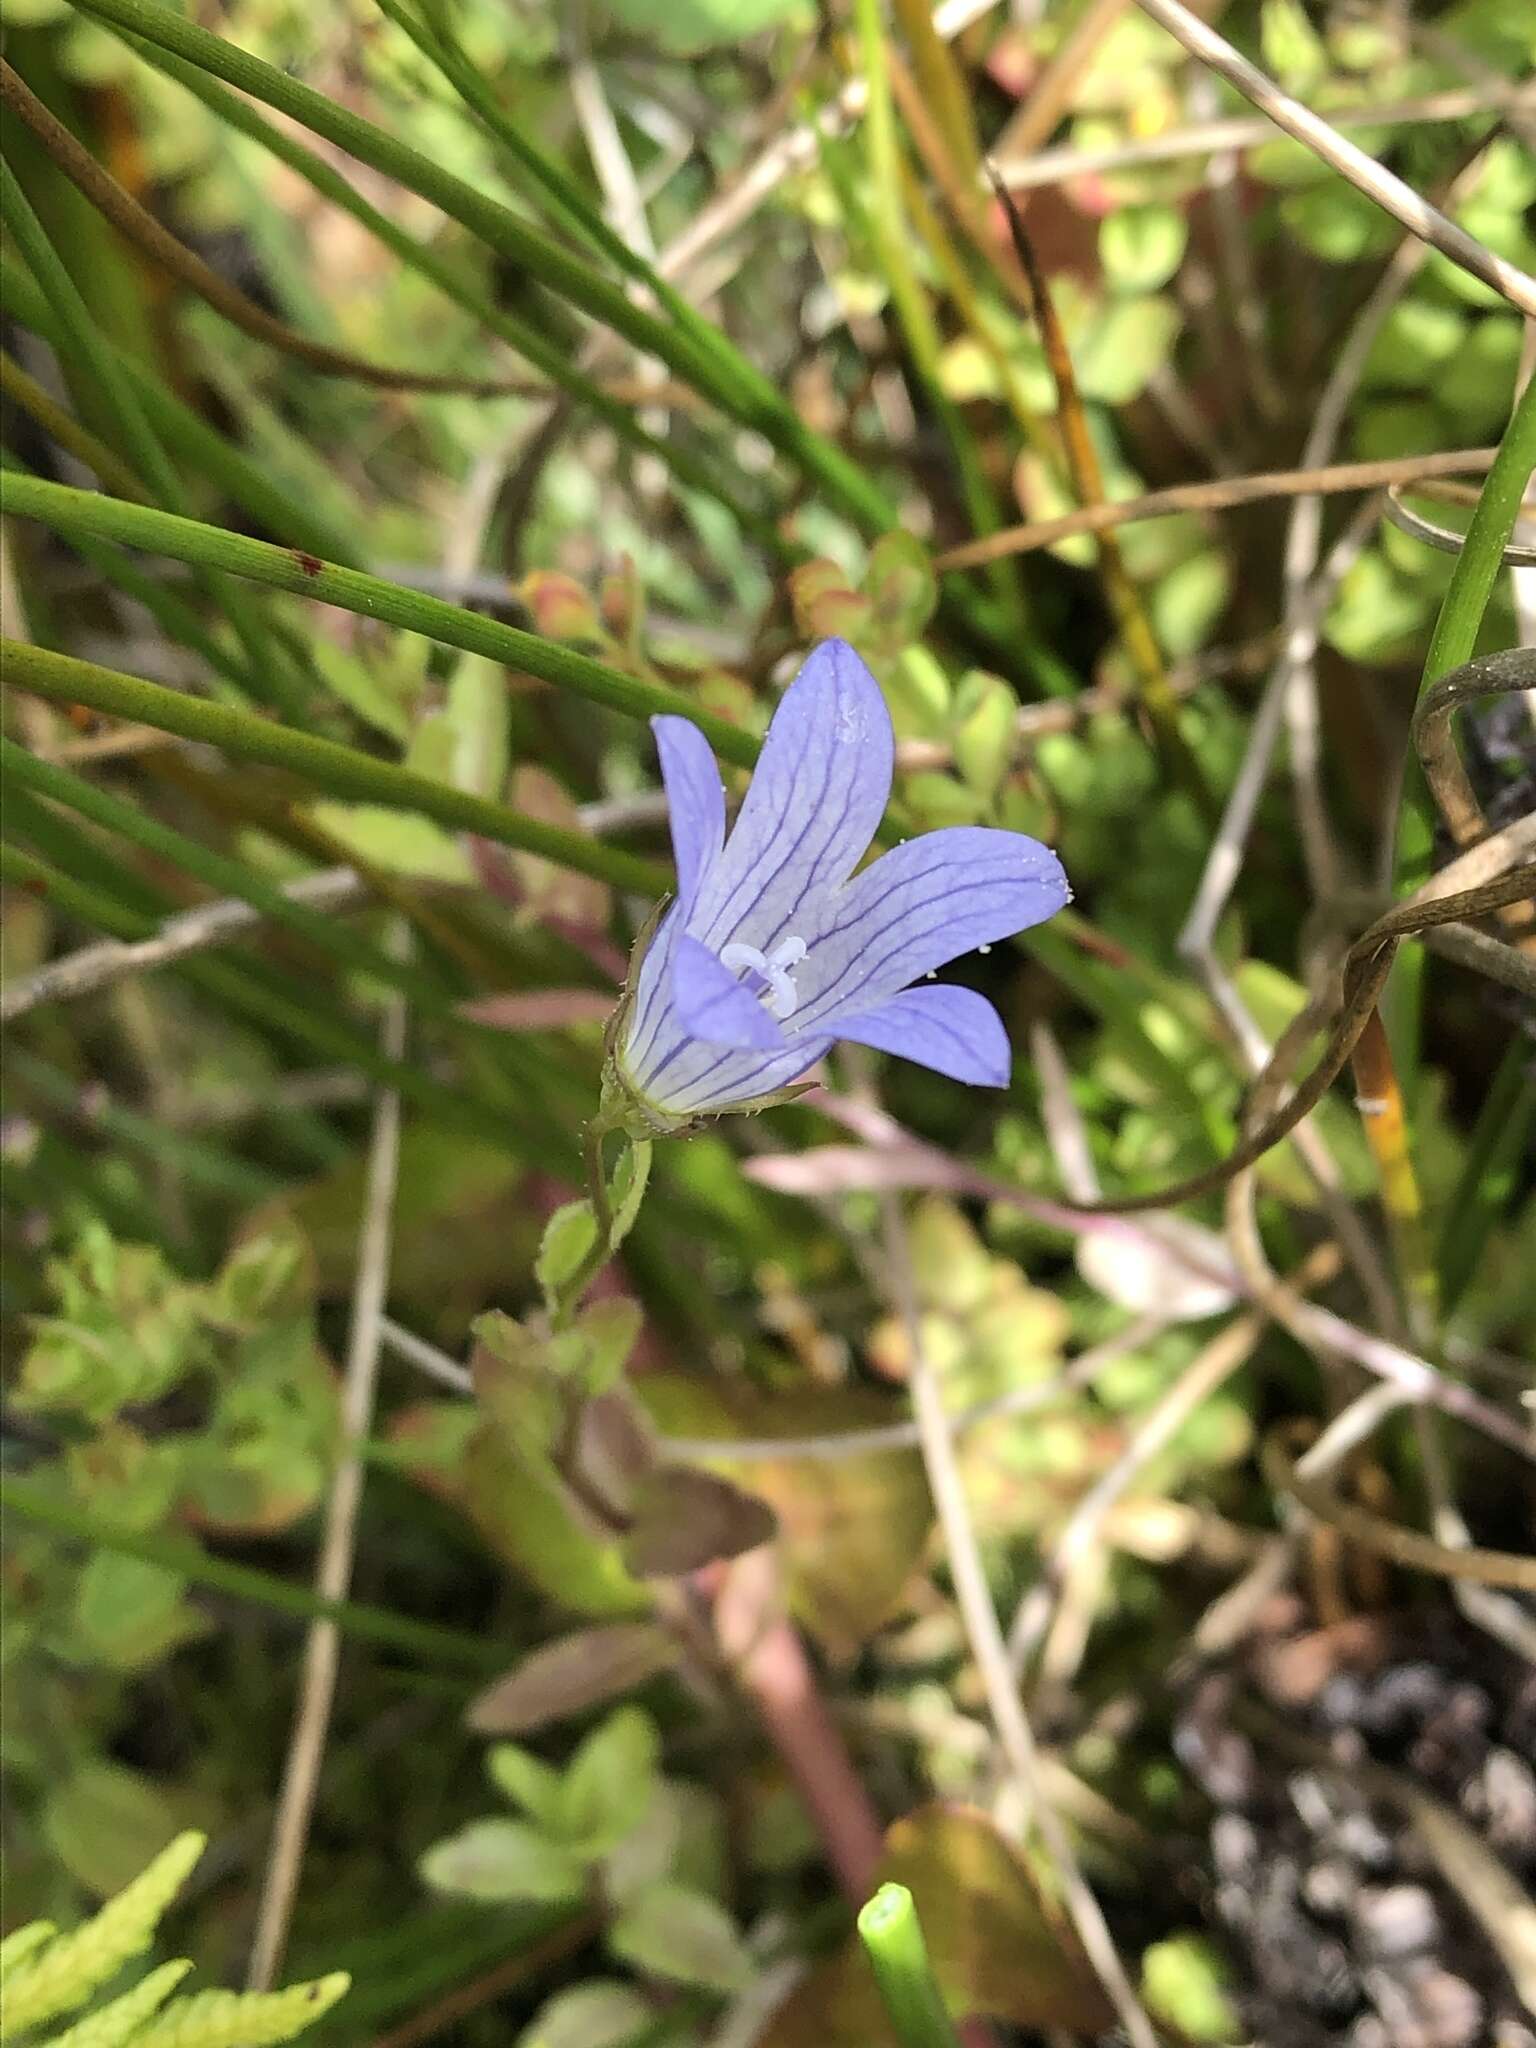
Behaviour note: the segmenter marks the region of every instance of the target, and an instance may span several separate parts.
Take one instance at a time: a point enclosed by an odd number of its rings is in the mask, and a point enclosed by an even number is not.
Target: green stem
[[[528,1163],[527,1142],[520,1136],[511,1105],[471,1091],[461,1083],[452,1088],[435,1081],[414,1062],[387,1059],[370,1038],[246,963],[191,955],[168,968],[200,989],[213,1002],[281,1040],[303,1046],[311,1056],[357,1069],[379,1085],[393,1089],[438,1124],[468,1137],[500,1143],[511,1156]],[[130,942],[153,936],[161,920],[157,911],[129,906],[99,885],[77,879],[66,867],[67,849],[55,843],[47,848],[58,867],[10,844],[0,844],[0,878],[42,894],[63,912],[88,925]],[[29,820],[16,820],[28,793],[13,788],[7,802],[7,828],[20,821],[41,844],[60,835],[46,830],[52,814],[44,814],[44,830],[34,833]]]
[[[532,191],[562,225],[653,295],[679,328],[715,357],[723,375],[761,386],[762,376],[720,329],[711,324],[661,272],[617,232],[555,156],[548,155],[513,121],[456,40],[448,18],[432,28],[417,20],[401,0],[378,0],[379,7],[442,73],[489,132],[500,142]]]
[[[611,1127],[599,1114],[590,1121],[584,1130],[582,1155],[588,1194],[595,1221],[595,1234],[592,1246],[561,1293],[561,1308],[553,1319],[557,1328],[567,1327],[573,1319],[587,1288],[612,1254],[614,1221],[604,1160],[604,1146]]]
[[[345,963],[376,980],[403,991],[427,1015],[454,1016],[455,998],[421,972],[368,941],[340,918],[323,915],[294,900],[269,878],[189,837],[57,763],[42,760],[0,734],[0,774],[62,804],[92,822],[196,877],[218,894],[237,897],[308,942],[323,961]]]
[[[212,637],[197,612],[178,595],[147,574],[125,551],[112,545],[81,538],[72,543],[80,557],[108,583],[142,605],[170,639],[190,650],[206,663],[214,679],[209,685],[217,696],[243,704],[261,696],[261,685],[236,655]],[[23,476],[33,474],[8,451],[0,448],[0,466]],[[4,303],[4,283],[0,280],[0,303]]]
[[[928,298],[909,255],[911,232],[904,217],[901,195],[902,164],[879,0],[857,0],[856,15],[868,95],[864,136],[869,175],[874,236],[897,316],[926,398],[940,422],[953,453],[970,522],[978,534],[996,533],[1003,522],[985,471],[963,419],[944,387],[941,360],[941,338]],[[1025,636],[1028,630],[1015,567],[1006,562],[989,566],[988,577],[995,600],[1014,635]]]
[[[0,214],[58,323],[64,345],[62,363],[82,416],[122,450],[149,496],[171,513],[182,513],[187,505],[181,482],[141,406],[129,380],[122,375],[83,298],[28,201],[8,162],[0,157]],[[209,597],[228,615],[255,676],[266,681],[266,695],[292,713],[302,713],[306,694],[250,597],[212,569],[203,578]]]
[[[106,496],[9,472],[0,476],[0,508],[16,516],[36,519],[68,539],[80,534],[107,539],[196,565],[218,568],[280,590],[311,598],[485,657],[640,720],[665,712],[686,717],[704,732],[717,754],[740,765],[752,766],[759,746],[749,734],[706,711],[681,692],[626,675],[591,658],[494,619],[376,577],[219,528]]]
[[[336,743],[263,720],[239,709],[188,696],[68,655],[0,639],[0,669],[6,681],[58,704],[77,704],[219,747],[234,757],[289,770],[317,788],[344,799],[375,803],[427,816],[451,828],[478,834],[626,889],[656,897],[670,885],[665,871],[618,849],[510,811],[502,805]]]
[[[1504,554],[1536,463],[1536,378],[1530,379],[1521,394],[1482,487],[1434,627],[1419,689],[1420,696],[1442,677],[1473,657],[1482,622],[1501,571]],[[1410,749],[1399,810],[1395,871],[1395,891],[1404,895],[1424,882],[1431,872],[1434,837],[1434,807],[1417,755]],[[1424,962],[1422,949],[1405,946],[1395,962],[1383,1007],[1406,1086],[1417,1071]]]
[[[1516,1190],[1536,1117],[1536,1077],[1530,1072],[1530,1044],[1518,1031],[1509,1043],[1477,1117],[1455,1188],[1446,1206],[1436,1251],[1443,1314],[1452,1316]]]
[[[928,1955],[912,1894],[903,1884],[885,1883],[859,1912],[857,1925],[888,2014],[903,2048],[960,2048]]]
[[[267,1573],[212,1556],[189,1539],[120,1527],[59,1498],[50,1487],[31,1478],[0,1476],[0,1506],[61,1536],[158,1566],[196,1584],[305,1620],[329,1620],[344,1632],[404,1651],[431,1667],[447,1666],[468,1672],[494,1674],[505,1669],[508,1653],[488,1640],[394,1614],[357,1601],[328,1599]]]
[[[668,367],[731,416],[760,432],[866,531],[880,532],[892,523],[893,513],[882,492],[856,464],[807,428],[769,381],[740,359],[729,371],[715,348],[702,348],[693,336],[639,308],[620,287],[505,207],[402,141],[277,69],[151,0],[73,0],[78,10],[167,49],[299,122],[384,175],[431,200],[500,255]]]
[[[188,408],[138,362],[113,343],[106,343],[113,362],[130,386],[164,445],[270,532],[289,543],[353,567],[357,560],[352,541],[303,501],[288,494],[260,466]],[[58,349],[62,333],[41,291],[25,271],[0,251],[0,300],[9,315]]]

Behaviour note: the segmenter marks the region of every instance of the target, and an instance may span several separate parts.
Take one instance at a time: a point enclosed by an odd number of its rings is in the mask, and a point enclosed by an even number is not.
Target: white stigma
[[[783,1020],[794,1013],[799,996],[789,970],[806,958],[807,943],[798,936],[790,935],[780,940],[769,955],[743,942],[731,942],[722,948],[719,956],[723,965],[732,971],[750,970],[767,985],[763,1000],[771,1015]]]

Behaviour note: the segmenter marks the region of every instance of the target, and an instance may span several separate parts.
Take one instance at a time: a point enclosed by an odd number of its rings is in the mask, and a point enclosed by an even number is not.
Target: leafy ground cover
[[[1005,6],[870,0],[324,0],[8,0],[2,48],[3,776],[4,1839],[15,2039],[208,2047],[270,2040],[533,2048],[1259,2040],[1271,2048],[1531,2048],[1536,1985],[1536,1561],[1532,1561],[1536,964],[1532,26],[1521,0],[1459,0],[1423,20],[1391,8],[1232,0],[1207,31],[1170,0]],[[875,852],[955,829],[1028,835],[1059,853],[1072,904],[942,969],[1007,1028],[1007,1085],[968,1086],[852,1031],[787,1098],[681,1128],[616,1096],[632,1020],[621,991],[679,884],[651,719],[691,720],[738,807],[784,687],[829,638],[866,663],[894,724],[895,780]],[[723,950],[785,1017],[802,957],[763,939]]]

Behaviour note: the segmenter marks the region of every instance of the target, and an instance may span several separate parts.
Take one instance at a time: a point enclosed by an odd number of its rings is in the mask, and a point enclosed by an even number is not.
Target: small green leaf
[[[310,658],[331,690],[356,716],[387,737],[403,744],[410,733],[409,707],[411,690],[400,688],[400,673],[379,672],[370,662],[316,634],[309,643]]]
[[[974,669],[962,679],[955,694],[955,727],[952,741],[956,764],[968,785],[983,797],[992,798],[1012,763],[1018,706],[1016,697],[998,677]]]
[[[743,37],[760,33],[802,13],[802,0],[605,0],[606,11],[616,24],[660,45],[673,55],[689,56],[725,46],[735,47]]]
[[[938,601],[938,583],[927,548],[915,536],[900,528],[882,536],[873,546],[863,582],[864,593],[873,608],[873,622],[882,643],[894,653],[920,637],[932,617]]]
[[[347,851],[368,866],[418,879],[470,886],[477,880],[472,864],[452,834],[430,820],[410,813],[375,805],[356,805],[323,798],[306,807],[309,818]]]
[[[560,1832],[559,1821],[563,1808],[563,1780],[561,1772],[519,1745],[504,1741],[493,1746],[486,1758],[488,1772],[496,1787],[542,1826],[556,1833]]]
[[[729,1915],[713,1898],[674,1884],[652,1886],[629,1903],[609,1931],[609,1945],[613,1953],[643,1973],[728,1996],[742,1989],[754,1976],[751,1959]]]
[[[559,1309],[572,1282],[577,1279],[597,1240],[596,1219],[589,1200],[584,1199],[561,1206],[548,1220],[535,1265],[535,1273],[552,1313]],[[649,1140],[625,1140],[608,1186],[611,1226],[607,1250],[610,1254],[618,1249],[635,1221],[648,1179],[652,1150]]]
[[[1127,404],[1138,396],[1167,359],[1183,323],[1179,311],[1168,298],[1157,296],[1116,298],[1085,329],[1074,352],[1080,388],[1085,398],[1109,405]]]
[[[473,1822],[426,1850],[418,1867],[425,1882],[436,1890],[489,1903],[572,1903],[583,1897],[586,1880],[582,1860],[525,1823],[495,1817]]]
[[[162,1790],[147,1776],[103,1758],[85,1763],[51,1792],[44,1810],[43,1827],[50,1846],[69,1873],[99,1897],[120,1892],[177,1835],[176,1823]]]
[[[535,1275],[552,1310],[557,1306],[564,1292],[581,1269],[596,1243],[597,1235],[596,1219],[590,1203],[582,1199],[560,1206],[551,1216],[546,1226],[535,1263]]]
[[[654,2009],[634,1987],[617,1981],[594,1980],[565,1989],[547,2000],[529,2026],[517,2038],[516,2048],[627,2048],[642,2037],[656,2017]]]
[[[456,665],[447,687],[446,718],[455,739],[449,774],[454,785],[491,800],[499,796],[506,780],[508,765],[508,695],[505,670],[485,657],[464,653]]]
[[[1221,1964],[1210,1943],[1198,1935],[1186,1934],[1169,1937],[1148,1947],[1142,1956],[1142,1992],[1150,2010],[1194,2041],[1205,2043],[1234,2043],[1244,2038],[1241,2025],[1226,1992]]]
[[[1183,212],[1171,205],[1148,205],[1124,208],[1105,217],[1099,228],[1099,256],[1108,280],[1119,289],[1133,293],[1155,292],[1176,274],[1188,242],[1188,222]]]
[[[653,1722],[641,1709],[628,1705],[617,1710],[582,1743],[568,1767],[561,1787],[558,1834],[573,1852],[591,1861],[605,1854],[640,1821],[655,1792],[659,1742]]]
[[[86,1563],[77,1589],[74,1618],[87,1654],[122,1672],[137,1670],[162,1659],[174,1648],[204,1632],[208,1624],[182,1600],[185,1581],[162,1568],[119,1553],[98,1551]],[[148,1858],[140,1855],[116,1882],[126,1882]]]
[[[1327,73],[1330,65],[1327,50],[1298,0],[1263,0],[1260,19],[1261,44],[1265,66],[1293,91],[1304,92],[1317,84]]]

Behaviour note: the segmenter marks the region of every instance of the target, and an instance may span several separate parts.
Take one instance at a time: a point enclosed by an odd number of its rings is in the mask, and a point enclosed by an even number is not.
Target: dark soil
[[[1411,1805],[1415,1790],[1458,1818],[1530,1898],[1536,1880],[1536,1672],[1449,1608],[1412,1620],[1367,1617],[1271,1642],[1253,1653],[1244,1672],[1202,1678],[1185,1702],[1176,1738],[1184,1764],[1212,1802],[1209,1912],[1231,1956],[1242,2022],[1262,2048],[1536,2048],[1536,2021],[1518,1996],[1486,1922],[1491,1916],[1509,1941],[1517,1915],[1473,1912]]]

